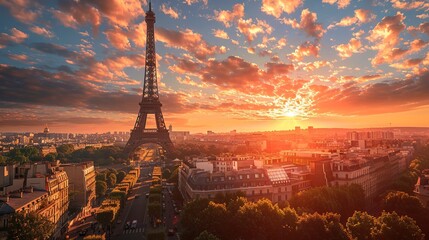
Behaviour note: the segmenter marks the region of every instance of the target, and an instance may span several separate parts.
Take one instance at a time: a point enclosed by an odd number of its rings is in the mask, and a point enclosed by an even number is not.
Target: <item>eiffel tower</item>
[[[155,42],[154,29],[155,15],[151,8],[151,1],[149,1],[149,10],[146,14],[145,19],[147,26],[146,54],[145,65],[145,71],[142,100],[139,104],[140,108],[134,127],[131,131],[130,137],[124,149],[125,153],[129,156],[141,145],[147,143],[155,143],[160,145],[168,153],[172,153],[173,145],[169,136],[169,133],[166,127],[161,109],[162,105],[159,99],[157,80]],[[156,128],[146,128],[146,122],[149,114],[155,114]]]

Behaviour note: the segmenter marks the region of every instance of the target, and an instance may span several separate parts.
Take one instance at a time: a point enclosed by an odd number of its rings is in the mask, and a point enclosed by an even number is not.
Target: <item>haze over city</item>
[[[379,127],[426,126],[429,115],[428,98],[429,85],[428,60],[429,27],[426,1],[384,1],[368,0],[356,1],[340,0],[306,1],[302,0],[284,1],[230,1],[187,0],[183,1],[152,1],[157,15],[155,30],[160,96],[167,125],[172,124],[176,130],[227,132],[234,129],[241,131],[263,131],[291,129],[295,126],[370,128]],[[0,39],[0,131],[40,131],[47,124],[52,132],[91,132],[128,131],[132,128],[141,98],[145,58],[146,26],[144,19],[147,1],[18,1],[2,0],[0,4],[0,20],[2,24]]]

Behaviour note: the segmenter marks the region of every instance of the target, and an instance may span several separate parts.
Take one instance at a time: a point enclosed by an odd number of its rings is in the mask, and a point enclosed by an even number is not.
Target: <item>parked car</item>
[[[174,229],[173,228],[169,228],[171,229],[168,229],[168,234],[169,236],[173,236],[175,233]]]
[[[135,229],[137,226],[137,220],[133,220],[131,225],[131,229]]]

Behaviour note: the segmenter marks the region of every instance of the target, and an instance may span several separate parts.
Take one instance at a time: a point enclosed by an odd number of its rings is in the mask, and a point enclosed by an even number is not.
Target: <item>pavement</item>
[[[145,239],[146,232],[149,226],[147,212],[146,214],[148,201],[145,194],[149,193],[149,189],[151,184],[151,178],[147,175],[153,171],[153,166],[147,166],[147,165],[141,168],[141,173],[138,181],[133,188],[126,201],[124,207],[120,212],[116,221],[112,226],[112,235],[107,239],[120,240],[137,240]],[[85,222],[78,221],[74,222],[72,226],[69,227],[69,235],[70,239],[83,239],[83,236],[79,236],[79,232],[86,229],[87,231],[86,235],[103,233],[99,225],[93,216],[88,216],[84,218]],[[163,202],[165,206],[162,217],[165,230],[174,229],[178,222],[179,214],[175,212],[171,195],[171,191],[168,187],[163,189]],[[154,149],[147,149],[142,156],[144,161],[155,160],[158,156],[158,151]],[[132,222],[133,220],[137,220],[137,224],[135,228],[131,229],[124,229],[127,222]],[[166,232],[166,235],[168,240],[179,239],[177,233],[169,237]]]

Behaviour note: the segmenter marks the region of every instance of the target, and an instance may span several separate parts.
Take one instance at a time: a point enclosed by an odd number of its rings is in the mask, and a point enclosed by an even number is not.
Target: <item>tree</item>
[[[105,195],[107,190],[107,186],[106,182],[102,181],[96,181],[96,193],[97,197],[100,197]]]
[[[17,240],[26,239],[48,239],[53,233],[55,229],[55,225],[50,221],[46,218],[34,212],[27,213],[19,212],[14,214],[10,220],[9,224],[7,228],[9,239]]]
[[[100,209],[97,211],[96,218],[99,223],[103,226],[108,226],[114,221],[116,214],[116,212],[114,208],[110,207],[107,207]]]
[[[404,192],[397,191],[395,192],[389,192],[383,200],[382,205],[382,209],[391,212],[389,211],[394,211],[401,215],[413,215],[417,214],[421,211],[424,211],[423,206],[418,198],[414,196],[410,196],[410,195]]]
[[[109,173],[107,176],[107,182],[106,180],[107,185],[111,188],[115,186],[117,178],[116,180],[116,176],[115,173]]]
[[[52,162],[56,161],[57,157],[57,154],[55,153],[48,153],[44,158],[45,161]]]
[[[387,239],[404,240],[411,240],[409,239],[418,240],[424,240],[425,236],[417,225],[415,221],[411,218],[407,216],[400,216],[395,212],[389,213],[384,211],[381,216],[377,219],[377,223],[375,227],[372,232],[372,236],[376,239],[389,240]]]
[[[125,177],[126,176],[126,172],[122,171],[119,171],[116,176],[117,177],[117,181],[118,183],[121,182],[122,182],[122,181]]]
[[[317,213],[311,214],[305,214],[301,216],[298,222],[297,231],[297,239],[302,240],[323,240],[327,239],[334,240],[349,240],[350,238],[347,232],[339,221],[340,217],[338,214],[328,213],[322,215]]]
[[[342,217],[347,218],[353,215],[354,211],[364,209],[365,197],[364,192],[361,186],[356,184],[352,184],[348,186],[332,187],[319,187],[310,189],[299,193],[292,197],[290,201],[291,206],[309,213],[316,212],[321,213],[330,212],[339,213]]]
[[[107,181],[107,177],[105,172],[99,172],[98,174],[97,172],[96,179],[98,181],[105,181],[105,182]]]
[[[375,224],[376,218],[370,215],[366,212],[364,212],[356,211],[353,215],[353,216],[348,218],[346,225],[347,230],[351,234],[354,239],[359,240],[369,240],[373,239],[372,236],[372,231],[375,226]]]
[[[205,230],[206,231],[201,232],[198,237],[193,240],[220,240],[219,238]]]

